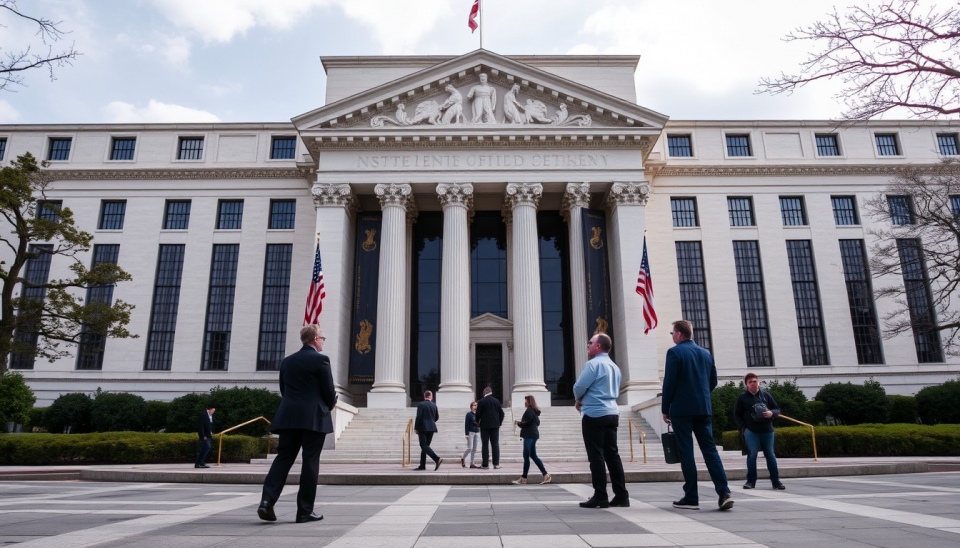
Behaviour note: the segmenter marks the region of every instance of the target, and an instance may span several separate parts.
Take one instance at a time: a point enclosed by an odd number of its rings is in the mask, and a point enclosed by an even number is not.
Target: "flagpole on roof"
[[[480,40],[480,49],[483,49],[483,21],[484,17],[482,7],[482,0],[478,0],[478,6],[481,8],[478,14],[480,21],[479,20]]]

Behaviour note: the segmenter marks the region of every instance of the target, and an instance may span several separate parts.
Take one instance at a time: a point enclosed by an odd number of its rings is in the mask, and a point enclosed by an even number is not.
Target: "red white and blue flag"
[[[646,240],[644,235],[642,259],[637,282],[636,293],[643,298],[643,308],[642,308],[645,325],[644,334],[646,334],[657,326],[658,322],[657,315],[654,306],[654,295],[652,278],[648,258]]]
[[[472,32],[476,31],[478,27],[477,19],[480,9],[480,0],[474,0],[470,12],[468,20],[468,25]]]
[[[303,325],[319,324],[319,316],[322,310],[322,300],[325,296],[325,290],[323,273],[322,269],[319,243],[318,241],[316,252],[314,265],[309,292],[307,296],[304,317]]]

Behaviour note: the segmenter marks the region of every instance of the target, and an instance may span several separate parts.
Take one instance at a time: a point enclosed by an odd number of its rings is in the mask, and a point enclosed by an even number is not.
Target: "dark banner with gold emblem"
[[[358,214],[354,282],[354,300],[350,350],[349,375],[349,383],[364,384],[372,384],[374,380],[376,345],[376,329],[382,214],[378,212]]]
[[[605,333],[613,339],[613,331],[608,247],[606,233],[606,215],[604,211],[583,208],[582,213],[582,223],[586,287],[587,328],[590,334]]]

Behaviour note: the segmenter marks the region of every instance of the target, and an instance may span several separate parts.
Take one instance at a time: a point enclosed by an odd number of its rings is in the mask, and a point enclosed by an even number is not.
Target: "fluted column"
[[[473,201],[473,186],[469,184],[438,184],[436,190],[443,212],[443,230],[441,296],[441,320],[442,324],[440,353],[441,379],[436,401],[438,407],[467,408],[474,397],[469,377],[469,329],[471,298],[470,287],[470,247],[468,217]]]
[[[520,183],[509,183],[506,190],[506,204],[512,211],[512,244],[511,253],[514,270],[512,279],[514,312],[513,317],[515,349],[515,380],[512,390],[511,407],[521,407],[525,394],[534,394],[541,407],[550,405],[550,398],[544,382],[542,323],[542,311],[540,283],[538,236],[536,212],[544,188],[540,184]]]
[[[374,383],[368,395],[367,407],[390,408],[402,408],[408,405],[409,399],[403,379],[406,323],[405,318],[408,286],[405,275],[407,260],[406,254],[407,210],[413,206],[412,187],[408,184],[378,184],[374,190],[380,200],[383,216],[378,286],[377,337]]]
[[[583,250],[582,219],[581,212],[583,208],[589,207],[590,195],[590,183],[569,183],[566,187],[561,207],[568,226],[572,317],[572,349],[568,346],[567,351],[572,350],[577,377],[587,358],[586,348],[584,342],[593,334],[588,332],[586,317],[586,281]]]

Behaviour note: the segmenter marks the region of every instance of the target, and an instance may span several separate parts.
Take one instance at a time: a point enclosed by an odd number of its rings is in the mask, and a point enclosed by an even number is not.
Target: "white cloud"
[[[18,122],[21,118],[20,112],[6,101],[0,98],[0,123],[6,124]]]
[[[432,30],[438,20],[448,15],[452,9],[449,0],[418,0],[414,3],[398,1],[368,0],[337,0],[347,16],[360,22],[371,29],[376,40],[380,42],[386,54],[410,53],[422,37]],[[466,32],[466,17],[470,6],[465,2],[459,2],[463,7],[463,32]]]
[[[139,108],[132,104],[120,101],[111,102],[102,109],[109,123],[209,123],[220,122],[219,118],[215,115],[206,111],[194,109],[178,105],[168,104],[151,99],[146,107]]]

